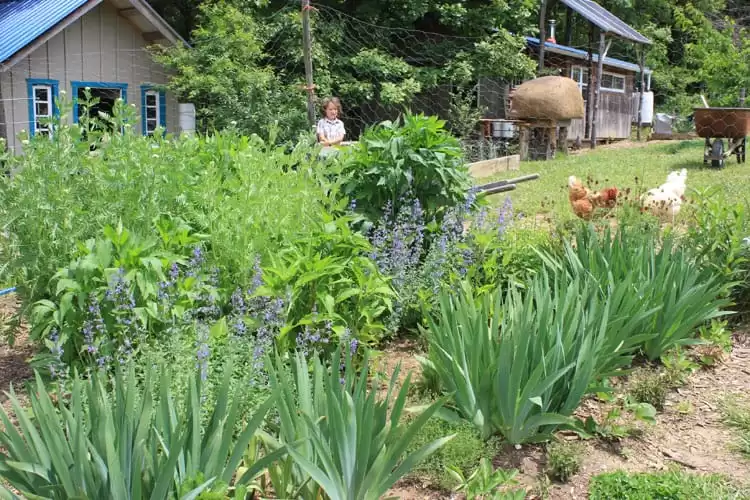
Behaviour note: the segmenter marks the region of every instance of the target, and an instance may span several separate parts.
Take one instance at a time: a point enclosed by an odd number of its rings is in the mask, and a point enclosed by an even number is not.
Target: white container
[[[641,101],[641,124],[644,125],[653,123],[654,113],[654,95],[652,91],[648,91],[643,93]]]
[[[515,125],[511,122],[502,120],[492,121],[492,136],[496,138],[513,138],[515,133]]]
[[[195,106],[191,103],[178,103],[179,127],[180,133],[192,135],[195,131],[196,117]]]

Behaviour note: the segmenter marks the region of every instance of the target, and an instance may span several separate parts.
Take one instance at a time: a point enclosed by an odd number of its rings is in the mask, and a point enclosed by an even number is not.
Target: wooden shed
[[[152,134],[160,127],[170,132],[177,131],[179,121],[177,99],[162,88],[168,81],[167,70],[152,60],[145,48],[153,44],[178,44],[186,42],[143,0],[9,0],[0,2],[0,122],[0,136],[7,140],[9,148],[17,153],[22,152],[18,134],[25,130],[32,134],[50,134],[49,128],[43,119],[59,113],[56,102],[63,92],[74,104],[88,88],[92,96],[99,98],[100,104],[90,112],[110,111],[116,100],[121,99],[135,106],[140,122],[138,126],[142,134]],[[80,106],[74,105],[71,121],[77,122],[81,111]]]

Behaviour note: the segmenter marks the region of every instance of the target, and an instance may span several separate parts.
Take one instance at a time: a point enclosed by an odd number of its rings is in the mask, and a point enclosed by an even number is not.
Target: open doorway
[[[110,87],[82,87],[77,87],[76,96],[78,102],[77,107],[77,115],[80,117],[87,111],[90,118],[97,118],[100,111],[112,117],[115,101],[119,98],[123,98],[124,91],[122,88]],[[86,95],[87,89],[92,99],[98,99],[98,103],[91,106],[86,110],[82,103],[86,102]],[[111,124],[106,124],[100,123],[100,126],[106,126],[107,131],[112,132],[114,131]]]

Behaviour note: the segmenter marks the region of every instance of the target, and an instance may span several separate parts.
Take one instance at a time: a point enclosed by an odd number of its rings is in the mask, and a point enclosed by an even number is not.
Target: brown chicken
[[[569,176],[569,200],[574,213],[580,218],[587,220],[591,219],[596,208],[602,208],[609,209],[615,206],[619,192],[616,187],[605,188],[598,192],[592,192],[584,186],[582,182],[574,176]]]

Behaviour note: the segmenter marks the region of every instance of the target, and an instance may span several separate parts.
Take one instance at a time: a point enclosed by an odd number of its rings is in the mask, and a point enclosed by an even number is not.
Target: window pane
[[[37,116],[49,116],[49,106],[48,102],[37,102],[36,105],[36,112]]]
[[[147,119],[156,119],[157,115],[157,110],[154,108],[147,108],[146,111],[146,115]]]
[[[157,99],[155,94],[147,94],[146,97],[146,105],[149,106],[156,106],[157,104]]]
[[[46,87],[35,87],[34,90],[34,96],[37,101],[48,101],[49,99],[49,89]]]

